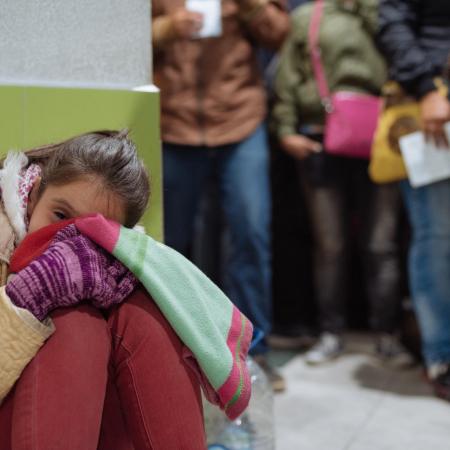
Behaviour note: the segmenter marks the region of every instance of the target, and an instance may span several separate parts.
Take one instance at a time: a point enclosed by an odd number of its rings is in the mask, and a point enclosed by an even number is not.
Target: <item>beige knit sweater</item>
[[[4,399],[19,377],[26,366],[36,354],[45,341],[54,331],[54,327],[50,319],[47,319],[43,322],[38,321],[29,311],[15,306],[8,297],[4,286],[0,288],[0,403]]]
[[[20,201],[18,190],[18,173],[28,160],[19,154],[6,160],[3,167],[0,171],[0,187],[2,194],[0,201],[0,347],[0,404],[12,388],[26,366],[36,354],[45,341],[54,331],[54,327],[50,319],[41,322],[34,317],[29,311],[15,306],[8,297],[5,291],[9,261],[15,245],[23,236],[25,228],[24,210],[19,207]]]

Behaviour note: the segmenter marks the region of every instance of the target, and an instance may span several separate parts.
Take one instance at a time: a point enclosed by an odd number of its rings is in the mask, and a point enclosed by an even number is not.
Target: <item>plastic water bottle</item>
[[[273,392],[264,372],[254,360],[248,357],[247,362],[252,384],[252,396],[248,407],[244,413],[234,421],[230,421],[220,409],[204,401],[205,417],[205,425],[207,434],[208,450],[274,450]]]

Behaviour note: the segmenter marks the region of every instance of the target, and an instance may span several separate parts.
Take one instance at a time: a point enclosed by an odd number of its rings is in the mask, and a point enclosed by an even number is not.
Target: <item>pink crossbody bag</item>
[[[314,74],[319,94],[326,113],[324,140],[324,150],[331,154],[348,157],[370,159],[372,142],[381,108],[381,98],[374,96],[348,91],[339,91],[331,94],[324,74],[319,46],[319,34],[324,5],[324,0],[315,0],[314,8],[309,29],[309,46]]]

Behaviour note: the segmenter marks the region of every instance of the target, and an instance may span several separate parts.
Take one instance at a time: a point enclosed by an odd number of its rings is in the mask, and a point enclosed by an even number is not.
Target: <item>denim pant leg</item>
[[[206,184],[210,166],[210,157],[207,149],[187,146],[176,145],[164,143],[163,148],[163,164],[164,176],[163,180],[164,192],[164,221],[165,243],[186,256],[189,254],[193,236],[194,221],[200,202],[202,191]]]
[[[423,353],[427,364],[439,362],[450,362],[450,180],[444,181],[415,189],[406,181],[401,183],[402,192],[404,197],[413,231],[413,238],[410,250],[409,265],[410,285],[415,309],[422,333]]]
[[[393,333],[397,330],[401,305],[400,284],[400,269],[398,235],[401,207],[401,196],[398,183],[373,186],[372,195],[365,201],[369,201],[367,218],[368,236],[365,244],[366,262],[366,273],[367,292],[370,305],[370,322],[372,330],[379,332]]]
[[[231,299],[244,314],[251,320],[255,327],[263,331],[266,336],[270,332],[272,315],[270,266],[271,262],[270,231],[271,200],[269,182],[269,154],[265,128],[261,125],[251,136],[241,142],[223,149],[219,159],[220,185],[222,203],[230,234],[230,246],[225,272],[225,288]],[[266,349],[266,345],[263,341],[253,349],[253,353],[263,353]]]

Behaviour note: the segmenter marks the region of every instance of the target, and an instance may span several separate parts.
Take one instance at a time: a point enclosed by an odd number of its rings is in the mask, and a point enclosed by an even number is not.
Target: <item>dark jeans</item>
[[[165,236],[167,244],[187,256],[192,244],[195,217],[198,212],[202,195],[208,184],[211,174],[216,170],[220,205],[223,211],[230,235],[230,247],[227,252],[224,288],[232,301],[252,322],[255,327],[268,334],[271,327],[271,287],[270,266],[271,262],[270,233],[271,200],[269,184],[269,156],[265,127],[261,125],[254,133],[242,141],[237,143],[213,148],[176,145],[164,143],[164,202]],[[266,343],[262,342],[254,350],[254,354],[266,351]]]
[[[373,330],[379,332],[392,332],[396,329],[400,304],[400,274],[397,235],[400,216],[401,198],[397,185],[392,184],[375,186],[369,179],[367,172],[367,161],[354,159],[331,157],[327,155],[318,155],[298,164],[300,184],[305,196],[309,212],[314,240],[314,267],[315,287],[319,310],[319,319],[321,330],[336,333],[342,332],[346,325],[346,307],[349,283],[353,281],[350,269],[351,238],[355,235],[359,236],[359,249],[364,266],[363,270],[370,309],[370,323]]]

